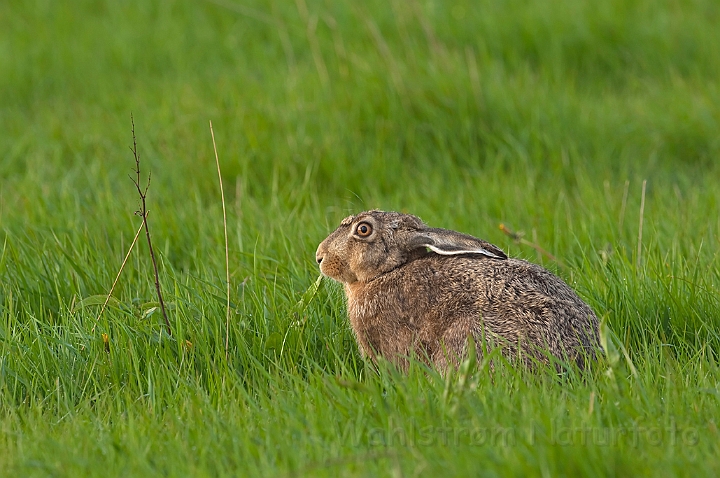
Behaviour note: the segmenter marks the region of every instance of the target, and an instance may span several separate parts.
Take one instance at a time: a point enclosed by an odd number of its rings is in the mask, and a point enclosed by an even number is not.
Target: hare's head
[[[429,253],[444,255],[475,254],[504,260],[507,256],[499,249],[491,244],[471,236],[453,231],[428,227],[416,216],[394,212],[387,212],[372,210],[345,218],[339,227],[319,245],[316,255],[316,259],[323,274],[343,283],[367,282],[399,267],[414,259]]]

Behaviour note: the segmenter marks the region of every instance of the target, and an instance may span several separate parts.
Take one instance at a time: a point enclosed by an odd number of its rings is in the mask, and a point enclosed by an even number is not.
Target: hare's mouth
[[[336,261],[325,258],[322,258],[318,260],[320,272],[325,276],[339,282],[348,284],[359,281],[355,274],[348,270],[349,269]]]

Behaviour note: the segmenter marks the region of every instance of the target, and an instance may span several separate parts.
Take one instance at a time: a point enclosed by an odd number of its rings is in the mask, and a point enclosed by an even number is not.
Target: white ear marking
[[[503,259],[503,258],[482,248],[474,249],[462,250],[464,249],[454,250],[440,249],[433,245],[427,243],[426,247],[427,247],[434,252],[441,255],[450,255],[473,254],[480,254],[499,259]]]

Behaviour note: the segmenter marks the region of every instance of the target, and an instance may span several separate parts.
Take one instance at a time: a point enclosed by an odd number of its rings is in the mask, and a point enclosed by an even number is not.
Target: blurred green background
[[[487,475],[688,474],[690,464],[717,474],[718,350],[720,346],[719,260],[720,226],[720,7],[715,0],[594,2],[562,0],[458,1],[99,1],[8,1],[0,3],[0,306],[0,421],[4,434],[0,468],[10,476],[150,475],[465,475],[481,468]],[[493,379],[485,369],[460,385],[420,371],[405,377],[365,370],[346,322],[341,288],[327,280],[316,290],[316,245],[347,215],[374,207],[415,213],[433,226],[457,229],[489,240],[515,256],[541,263],[566,279],[603,319],[613,351],[596,378],[564,382],[516,375],[510,368]],[[109,310],[95,320],[138,226],[138,200],[132,181],[130,114],[134,117],[143,174],[152,172],[148,198],[149,219],[174,335],[163,335],[146,244],[139,242],[120,278]],[[476,443],[464,434],[449,445],[429,431],[427,443],[392,441],[394,429],[524,430],[530,423],[537,432],[508,443]],[[232,315],[227,331],[222,212],[209,121],[213,122],[226,197],[229,229]],[[619,439],[609,445],[593,439],[558,440],[557,430],[602,430]],[[502,233],[502,223],[558,260]],[[663,430],[661,440],[629,437],[638,429]],[[670,424],[698,439],[669,439]]]

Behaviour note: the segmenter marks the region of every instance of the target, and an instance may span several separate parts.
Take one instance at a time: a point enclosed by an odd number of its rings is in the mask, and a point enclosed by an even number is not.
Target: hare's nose
[[[319,255],[317,256],[316,257],[316,262],[319,264],[321,264],[323,260],[323,257]]]

